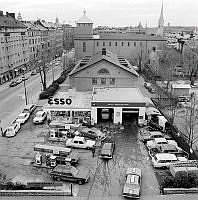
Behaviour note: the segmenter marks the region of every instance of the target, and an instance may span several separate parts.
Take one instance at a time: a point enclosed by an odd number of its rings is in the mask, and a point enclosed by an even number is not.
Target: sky
[[[94,27],[101,26],[137,26],[141,20],[141,22],[144,27],[147,21],[147,27],[156,27],[158,22],[162,5],[162,0],[0,0],[0,10],[7,12],[21,13],[23,20],[35,20],[39,18],[48,21],[55,22],[56,15],[58,18],[60,23],[68,23],[75,26],[75,22],[83,15],[83,11],[86,10],[86,15],[91,19],[94,24]],[[198,0],[163,0],[164,14],[164,24],[187,26],[198,26]]]

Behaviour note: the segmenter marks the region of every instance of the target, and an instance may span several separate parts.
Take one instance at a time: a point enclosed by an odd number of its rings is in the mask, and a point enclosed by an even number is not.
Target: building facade
[[[64,24],[62,25],[63,29],[63,47],[65,50],[69,50],[73,48],[74,46],[74,37],[75,27],[72,26],[68,24]]]
[[[15,19],[15,14],[6,12],[6,15],[3,14],[3,11],[0,11],[0,84],[1,84],[12,79],[16,77],[21,73],[26,70],[26,65],[29,61],[29,45],[28,41],[27,28],[20,22]]]

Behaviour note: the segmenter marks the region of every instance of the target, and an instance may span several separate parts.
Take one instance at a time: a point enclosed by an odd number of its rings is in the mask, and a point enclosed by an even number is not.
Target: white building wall
[[[92,125],[97,124],[97,107],[92,107],[91,110],[91,123]]]
[[[122,107],[115,107],[114,110],[114,118],[113,123],[116,124],[120,123],[121,125],[122,121]]]
[[[146,107],[140,107],[139,110],[139,114],[138,123],[139,125],[144,124],[145,118]]]

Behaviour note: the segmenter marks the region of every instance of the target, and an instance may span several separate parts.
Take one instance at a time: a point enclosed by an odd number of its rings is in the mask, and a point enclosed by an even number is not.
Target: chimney
[[[103,48],[102,51],[102,55],[106,55],[106,48]]]
[[[0,11],[0,16],[3,16],[3,11]]]

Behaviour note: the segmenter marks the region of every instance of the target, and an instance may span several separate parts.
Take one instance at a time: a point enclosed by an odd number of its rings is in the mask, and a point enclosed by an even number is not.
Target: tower
[[[163,37],[164,24],[163,11],[163,2],[162,4],[160,16],[158,22],[158,29],[156,35],[159,36]]]
[[[19,11],[17,18],[18,21],[22,21],[22,17],[20,12]]]
[[[56,15],[55,24],[59,24],[59,20],[57,16]]]
[[[82,12],[85,14],[77,21],[76,22],[76,29],[75,36],[78,38],[83,38],[88,39],[92,38],[93,34],[93,23],[86,15],[86,11]]]

